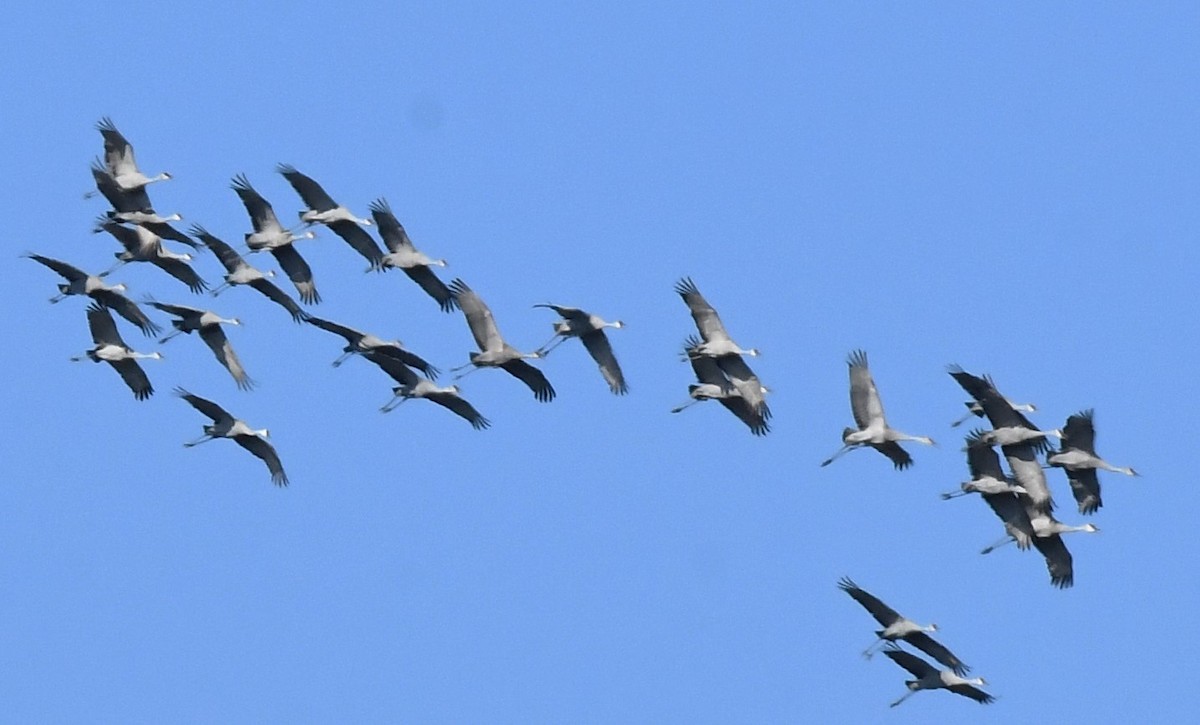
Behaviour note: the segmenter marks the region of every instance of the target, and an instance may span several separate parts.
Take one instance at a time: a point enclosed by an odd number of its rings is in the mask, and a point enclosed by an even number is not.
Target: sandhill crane
[[[951,427],[957,427],[974,417],[985,417],[983,406],[978,402],[973,400],[964,403],[968,410],[967,414],[951,423]],[[1036,406],[1031,403],[1017,403],[1009,399],[1005,398],[1006,402],[1016,411],[1021,412],[1037,412]]]
[[[525,358],[541,358],[541,352],[522,353],[505,341],[498,329],[491,311],[479,296],[460,279],[455,278],[449,286],[456,299],[456,303],[463,312],[472,334],[481,352],[470,352],[470,363],[452,370],[457,371],[472,366],[472,370],[484,367],[499,367],[520,380],[533,392],[535,399],[541,402],[551,402],[556,395],[554,388],[542,372],[525,361]]]
[[[477,431],[490,427],[490,421],[483,416],[467,401],[461,397],[461,391],[457,385],[442,387],[426,379],[419,376],[406,365],[395,358],[376,351],[363,352],[363,356],[375,363],[399,384],[391,389],[394,395],[393,399],[380,408],[382,412],[390,412],[407,400],[418,398],[424,398],[445,407],[469,422]]]
[[[50,299],[50,303],[56,303],[70,295],[86,295],[98,303],[115,311],[142,331],[147,337],[156,334],[162,329],[147,317],[143,311],[130,299],[121,294],[126,289],[124,284],[109,286],[102,281],[107,272],[92,276],[65,262],[37,254],[27,253],[23,255],[50,268],[67,280],[68,284],[57,284],[60,294]]]
[[[1047,458],[1049,466],[1065,468],[1071,488],[1081,514],[1092,514],[1102,506],[1097,469],[1133,476],[1139,475],[1133,468],[1112,466],[1096,454],[1094,446],[1094,411],[1090,409],[1071,415],[1064,426],[1061,451],[1051,451]]]
[[[381,266],[384,270],[395,268],[401,269],[429,295],[436,301],[444,312],[451,312],[455,306],[454,296],[447,286],[430,270],[431,266],[446,267],[448,263],[443,259],[433,259],[416,249],[404,228],[395,216],[385,199],[381,198],[371,203],[369,208],[383,240],[389,251],[382,259]]]
[[[222,285],[211,292],[216,297],[226,288],[241,285],[249,285],[271,300],[277,303],[289,312],[296,323],[304,322],[306,314],[295,301],[267,278],[273,276],[273,272],[264,273],[249,265],[230,245],[209,233],[200,225],[193,225],[190,231],[213,251],[227,271]]]
[[[384,340],[372,334],[363,332],[325,319],[309,315],[306,321],[319,328],[340,336],[347,341],[343,354],[332,363],[334,367],[338,367],[352,355],[371,352],[392,358],[404,364],[417,369],[434,380],[440,371],[422,358],[403,347],[399,340]]]
[[[184,447],[193,447],[201,443],[218,438],[229,438],[265,462],[270,473],[273,482],[278,486],[287,486],[289,481],[276,450],[268,441],[269,433],[267,429],[252,429],[244,421],[235,418],[220,406],[211,401],[192,394],[182,388],[176,388],[174,392],[197,410],[211,419],[214,423],[203,426],[204,436],[196,440],[184,443]]]
[[[280,164],[275,168],[289,183],[309,207],[309,211],[299,212],[300,220],[307,224],[325,224],[370,262],[370,269],[377,269],[382,266],[383,252],[367,232],[357,225],[372,225],[371,220],[357,217],[346,208],[333,200],[316,181],[286,164]]]
[[[179,221],[183,218],[177,213],[165,216],[160,215],[153,209],[144,188],[139,188],[128,191],[121,190],[108,172],[97,161],[90,167],[98,190],[114,208],[105,215],[112,220],[144,226],[161,238],[179,242],[202,250],[202,247],[173,227],[169,222]]]
[[[563,318],[553,323],[555,336],[539,349],[542,356],[546,355],[565,340],[572,337],[579,338],[597,365],[613,393],[619,395],[627,393],[628,389],[622,372],[603,328],[621,329],[625,324],[619,320],[610,322],[577,308],[546,303],[533,306],[552,309]]]
[[[1073,559],[1061,538],[1062,534],[1075,532],[1096,533],[1100,529],[1093,524],[1089,523],[1078,526],[1067,525],[1055,519],[1048,513],[1039,512],[1027,495],[1018,494],[1018,499],[1026,509],[1035,535],[1032,540],[1033,546],[1044,556],[1053,586],[1060,588],[1068,588],[1073,586]],[[981,553],[986,554],[1014,540],[1011,535],[982,549]]]
[[[251,252],[266,250],[270,251],[295,286],[303,302],[313,304],[320,303],[320,296],[316,289],[311,268],[306,261],[292,245],[296,240],[316,238],[312,230],[297,234],[283,227],[279,222],[271,205],[252,186],[244,175],[240,174],[233,179],[231,187],[238,195],[249,214],[254,231],[243,236]]]
[[[822,462],[820,466],[826,466],[848,451],[858,447],[870,446],[889,458],[897,470],[902,470],[912,465],[913,459],[898,443],[902,441],[913,441],[928,445],[936,445],[930,437],[909,435],[890,427],[886,420],[878,391],[871,375],[865,350],[855,350],[848,357],[851,409],[858,429],[845,428],[843,432],[843,447],[830,457]]]
[[[956,365],[950,365],[947,371],[983,408],[994,430],[982,432],[978,439],[978,445],[994,445],[1002,430],[1005,437],[1009,435],[1018,440],[1001,446],[1014,478],[1025,490],[1033,506],[1039,512],[1049,512],[1053,510],[1053,501],[1040,463],[1037,458],[1037,451],[1049,446],[1044,436],[1048,433],[1040,431],[1020,413],[1014,410],[999,392],[990,378],[974,376]],[[1034,436],[1022,440],[1023,435]]]
[[[104,142],[104,162],[106,169],[120,189],[127,191],[143,188],[148,184],[171,179],[171,174],[163,172],[149,178],[139,170],[136,162],[133,147],[117,129],[109,117],[105,117],[95,126],[102,135]]]
[[[902,616],[879,599],[859,587],[847,577],[842,577],[837,586],[849,595],[869,612],[885,629],[875,631],[878,638],[862,655],[869,659],[873,649],[884,643],[902,640],[921,650],[958,674],[963,675],[971,669],[945,647],[930,637],[926,632],[934,632],[938,630],[936,623],[923,626]]]
[[[247,375],[229,341],[220,326],[223,323],[234,325],[242,325],[238,318],[223,318],[213,312],[188,306],[161,303],[149,298],[146,303],[166,313],[178,318],[171,321],[175,330],[159,340],[164,343],[181,333],[190,334],[194,331],[198,331],[201,338],[221,364],[231,375],[240,389],[251,390],[255,382]]]
[[[715,310],[700,293],[691,278],[683,278],[676,284],[675,291],[681,296],[688,307],[702,339],[702,344],[689,350],[688,357],[709,356],[715,358],[718,365],[752,408],[760,413],[765,403],[765,398],[762,393],[762,383],[740,355],[758,356],[758,349],[744,349],[733,342]]]
[[[113,254],[119,262],[108,270],[109,273],[129,262],[146,262],[158,267],[186,285],[194,293],[200,294],[207,289],[207,284],[188,263],[193,257],[189,254],[180,254],[172,252],[163,246],[161,238],[145,227],[141,226],[127,227],[110,219],[102,218],[97,220],[95,232],[103,231],[107,232],[120,242],[125,251]]]
[[[694,404],[708,400],[716,400],[748,426],[754,435],[761,436],[771,432],[767,421],[770,417],[770,408],[764,404],[758,410],[754,410],[720,368],[714,358],[701,355],[691,356],[690,352],[700,345],[701,341],[693,335],[685,339],[684,354],[691,364],[699,383],[689,385],[689,395],[692,400],[671,410],[672,413],[678,413]],[[759,390],[765,396],[769,391],[764,387]]]
[[[944,500],[974,492],[980,493],[988,505],[1004,524],[1006,530],[1022,550],[1029,548],[1035,534],[1027,512],[1018,495],[1027,493],[1023,487],[1010,481],[1004,474],[997,454],[989,445],[979,445],[983,431],[974,430],[966,438],[966,449],[971,480],[962,484],[961,491],[940,494]]]
[[[919,657],[904,651],[895,645],[889,645],[883,653],[918,679],[905,681],[908,692],[897,700],[891,703],[889,707],[896,707],[913,694],[921,690],[944,689],[972,699],[981,704],[991,704],[995,697],[977,688],[988,684],[984,678],[965,679],[950,670],[939,670]]]
[[[77,362],[89,359],[97,363],[103,361],[108,363],[117,371],[138,400],[146,400],[153,394],[154,390],[147,376],[138,363],[137,359],[161,359],[161,354],[157,352],[147,354],[135,352],[124,342],[116,328],[115,322],[106,308],[93,302],[87,309],[88,324],[95,346],[82,355],[70,359]]]

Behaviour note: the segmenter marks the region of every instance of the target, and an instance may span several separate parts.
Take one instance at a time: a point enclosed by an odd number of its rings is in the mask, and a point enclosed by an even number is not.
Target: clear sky
[[[1120,722],[1168,719],[1194,690],[1197,499],[1192,440],[1176,443],[1177,410],[1195,410],[1197,394],[1177,376],[1195,357],[1200,223],[1200,8],[1194,3],[656,3],[398,4],[214,3],[186,11],[171,3],[31,4],[0,26],[7,259],[3,295],[6,483],[0,487],[0,703],[12,721],[807,722]],[[438,406],[416,400],[382,416],[390,381],[362,359],[332,369],[342,341],[290,318],[250,289],[201,298],[155,269],[133,264],[114,275],[134,296],[208,307],[246,323],[227,332],[259,389],[242,393],[194,335],[163,345],[164,360],[144,364],[158,393],[138,403],[108,366],[68,361],[91,345],[80,298],[49,305],[57,276],[18,255],[31,250],[98,271],[110,265],[116,242],[89,230],[104,201],[84,199],[105,115],[134,143],[143,171],[175,175],[150,189],[155,204],[236,243],[250,226],[229,179],[243,172],[289,222],[302,204],[274,167],[290,162],[359,214],[383,195],[419,245],[483,295],[512,344],[532,350],[552,334],[546,301],[583,307],[628,326],[609,335],[631,385],[628,397],[612,396],[577,341],[539,363],[559,392],[547,405],[502,371],[479,371],[462,380],[463,392],[494,425],[481,433]],[[964,478],[962,392],[944,370],[951,362],[994,377],[1005,394],[1040,405],[1034,422],[1054,428],[1079,409],[1096,408],[1099,453],[1145,474],[1139,480],[1105,474],[1099,535],[1072,534],[1076,587],[1055,590],[1037,553],[977,552],[1004,532],[981,500],[938,500]],[[301,244],[325,301],[312,312],[403,342],[444,370],[463,363],[473,344],[461,313],[445,314],[400,272],[364,274],[364,261],[330,231]],[[759,439],[714,402],[671,415],[693,378],[678,349],[694,326],[672,285],[691,275],[740,343],[763,350],[753,365],[772,392],[773,432]],[[890,712],[908,674],[884,658],[861,659],[876,623],[835,585],[844,574],[915,620],[940,624],[939,638],[989,681],[998,701],[986,708],[946,692],[920,693]],[[869,450],[819,468],[850,422],[845,356],[866,349],[892,425],[941,444],[910,447],[917,464],[903,473]],[[180,384],[270,432],[293,484],[278,490],[259,461],[227,440],[185,450],[205,419],[169,392]],[[1061,471],[1048,472],[1062,521],[1081,524]],[[118,319],[127,342],[147,352],[158,346]],[[222,270],[208,254],[196,267],[215,286]]]

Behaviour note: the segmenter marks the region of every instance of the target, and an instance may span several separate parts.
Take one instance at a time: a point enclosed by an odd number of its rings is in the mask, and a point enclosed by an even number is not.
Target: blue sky
[[[1195,4],[900,4],[580,4],[363,6],[205,3],[203,12],[159,4],[28,7],[0,28],[9,262],[3,294],[7,482],[1,488],[0,698],[13,721],[856,722],[1119,721],[1172,714],[1189,686],[1197,588],[1194,476],[1173,430],[1197,398],[1176,380],[1195,343],[1200,136]],[[174,339],[146,367],[158,394],[138,403],[107,367],[67,361],[91,345],[80,299],[49,306],[56,275],[18,255],[30,250],[102,270],[117,245],[88,231],[103,202],[83,200],[105,115],[134,143],[142,169],[176,177],[150,189],[156,206],[236,242],[250,225],[228,181],[243,172],[288,221],[302,206],[273,166],[294,163],[358,214],[384,195],[417,243],[483,295],[512,344],[530,350],[552,334],[545,302],[581,306],[628,326],[609,334],[632,391],[613,397],[577,342],[539,363],[560,394],[546,405],[501,371],[478,371],[462,381],[464,393],[495,425],[482,433],[437,406],[416,401],[384,416],[390,381],[361,359],[334,370],[340,340],[288,317],[249,289],[201,299],[157,270],[131,266],[116,275],[132,292],[243,318],[228,334],[259,389],[241,393],[196,338]],[[964,394],[944,372],[950,362],[993,377],[1008,396],[1038,403],[1037,423],[1056,427],[1078,409],[1096,408],[1100,454],[1144,473],[1138,480],[1104,474],[1100,535],[1072,534],[1076,587],[1055,591],[1036,553],[977,551],[1003,533],[981,500],[938,500],[967,475],[956,419]],[[399,272],[374,276],[342,240],[328,232],[302,245],[325,301],[312,312],[404,342],[445,370],[474,348],[461,314],[445,315]],[[759,440],[714,402],[671,416],[693,379],[677,348],[694,327],[672,284],[691,275],[739,342],[764,351],[752,364],[772,391],[773,433]],[[988,680],[998,702],[986,708],[944,692],[922,693],[889,712],[907,674],[883,658],[861,659],[875,622],[834,585],[845,574],[914,619],[939,623],[941,640]],[[870,450],[819,468],[849,422],[845,355],[866,348],[891,424],[939,440],[901,474]],[[226,440],[187,450],[204,418],[169,393],[176,384],[221,403],[255,427],[268,427],[293,484],[277,490],[259,461]],[[1080,524],[1061,471],[1048,472],[1063,521]],[[209,254],[196,267],[215,285],[220,268]],[[123,325],[134,348],[157,346]]]

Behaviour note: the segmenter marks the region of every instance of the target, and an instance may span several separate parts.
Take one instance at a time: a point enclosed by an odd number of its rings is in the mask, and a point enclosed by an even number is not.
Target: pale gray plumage
[[[934,446],[934,442],[930,437],[909,435],[893,428],[887,423],[880,397],[869,368],[867,354],[862,350],[854,350],[848,358],[851,409],[858,429],[845,428],[842,437],[844,445],[841,449],[822,462],[820,466],[826,466],[848,451],[863,446],[872,447],[890,459],[897,470],[902,470],[912,465],[913,459],[898,443],[902,441],[912,441]]]
[[[154,390],[146,374],[136,360],[141,359],[161,359],[161,354],[157,352],[147,354],[134,351],[122,339],[107,308],[93,302],[87,309],[87,319],[94,347],[86,351],[85,355],[71,358],[74,362],[89,359],[94,362],[107,362],[115,369],[138,400],[146,400],[153,394]]]
[[[212,295],[217,296],[227,287],[242,285],[248,285],[288,311],[296,322],[303,322],[307,315],[294,300],[270,281],[268,277],[273,276],[273,272],[264,273],[249,265],[229,244],[209,233],[200,225],[193,225],[190,231],[212,251],[227,271],[224,284],[213,290]]]
[[[57,284],[60,294],[49,301],[56,303],[66,297],[73,295],[85,295],[101,305],[111,309],[136,326],[147,336],[157,334],[161,329],[157,324],[150,320],[136,304],[122,293],[125,289],[125,284],[107,285],[101,280],[108,272],[97,275],[91,275],[63,261],[31,253],[22,255],[48,267],[67,280],[67,284]]]
[[[625,324],[619,320],[610,322],[578,308],[545,303],[533,306],[551,309],[560,315],[561,319],[553,323],[555,336],[538,350],[544,357],[559,344],[572,337],[580,339],[584,346],[599,368],[605,380],[614,394],[623,395],[629,391],[622,371],[606,335],[603,329],[608,328],[621,329]]]
[[[541,358],[540,352],[522,353],[505,341],[499,331],[491,311],[479,296],[460,279],[454,279],[449,286],[456,298],[457,305],[463,312],[473,336],[481,352],[471,352],[469,365],[476,369],[483,367],[498,367],[522,381],[533,392],[535,399],[541,402],[551,402],[557,393],[544,374],[538,369],[526,362],[525,358]],[[458,371],[468,366],[461,366]]]
[[[282,487],[288,485],[289,481],[276,450],[268,441],[269,433],[267,429],[252,429],[243,421],[234,417],[222,407],[211,401],[192,394],[182,388],[175,388],[175,394],[182,398],[197,410],[211,419],[214,423],[203,426],[205,435],[194,441],[184,443],[184,447],[192,447],[201,443],[219,438],[228,438],[233,440],[265,463],[275,484]]]
[[[200,337],[220,364],[228,371],[240,389],[249,390],[253,388],[254,382],[247,374],[227,337],[222,329],[220,324],[242,325],[238,318],[224,318],[211,311],[182,305],[162,303],[149,298],[145,303],[176,317],[171,324],[176,330],[160,340],[160,344],[181,333],[186,334],[198,332]]]
[[[443,312],[451,312],[455,307],[455,297],[446,284],[441,281],[432,270],[432,266],[445,267],[448,263],[443,259],[433,259],[417,249],[385,199],[380,198],[371,203],[369,208],[381,237],[389,251],[382,259],[381,266],[384,270],[394,268],[400,269],[438,303]]]

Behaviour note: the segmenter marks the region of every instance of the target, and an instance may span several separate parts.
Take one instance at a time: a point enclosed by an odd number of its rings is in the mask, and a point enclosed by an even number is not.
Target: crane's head
[[[1100,531],[1099,527],[1091,523],[1087,523],[1082,526],[1080,530],[1084,532],[1091,533],[1095,533]]]
[[[925,627],[923,631],[932,632],[937,632],[939,628],[936,623],[932,623]]]
[[[112,291],[125,292],[127,291],[127,286],[123,283],[117,283],[110,288]]]
[[[265,429],[253,430],[254,434],[261,438],[266,439],[270,439],[270,433],[268,429],[264,428]]]
[[[972,684],[979,686],[985,686],[989,684],[984,677],[978,677],[968,681]]]

